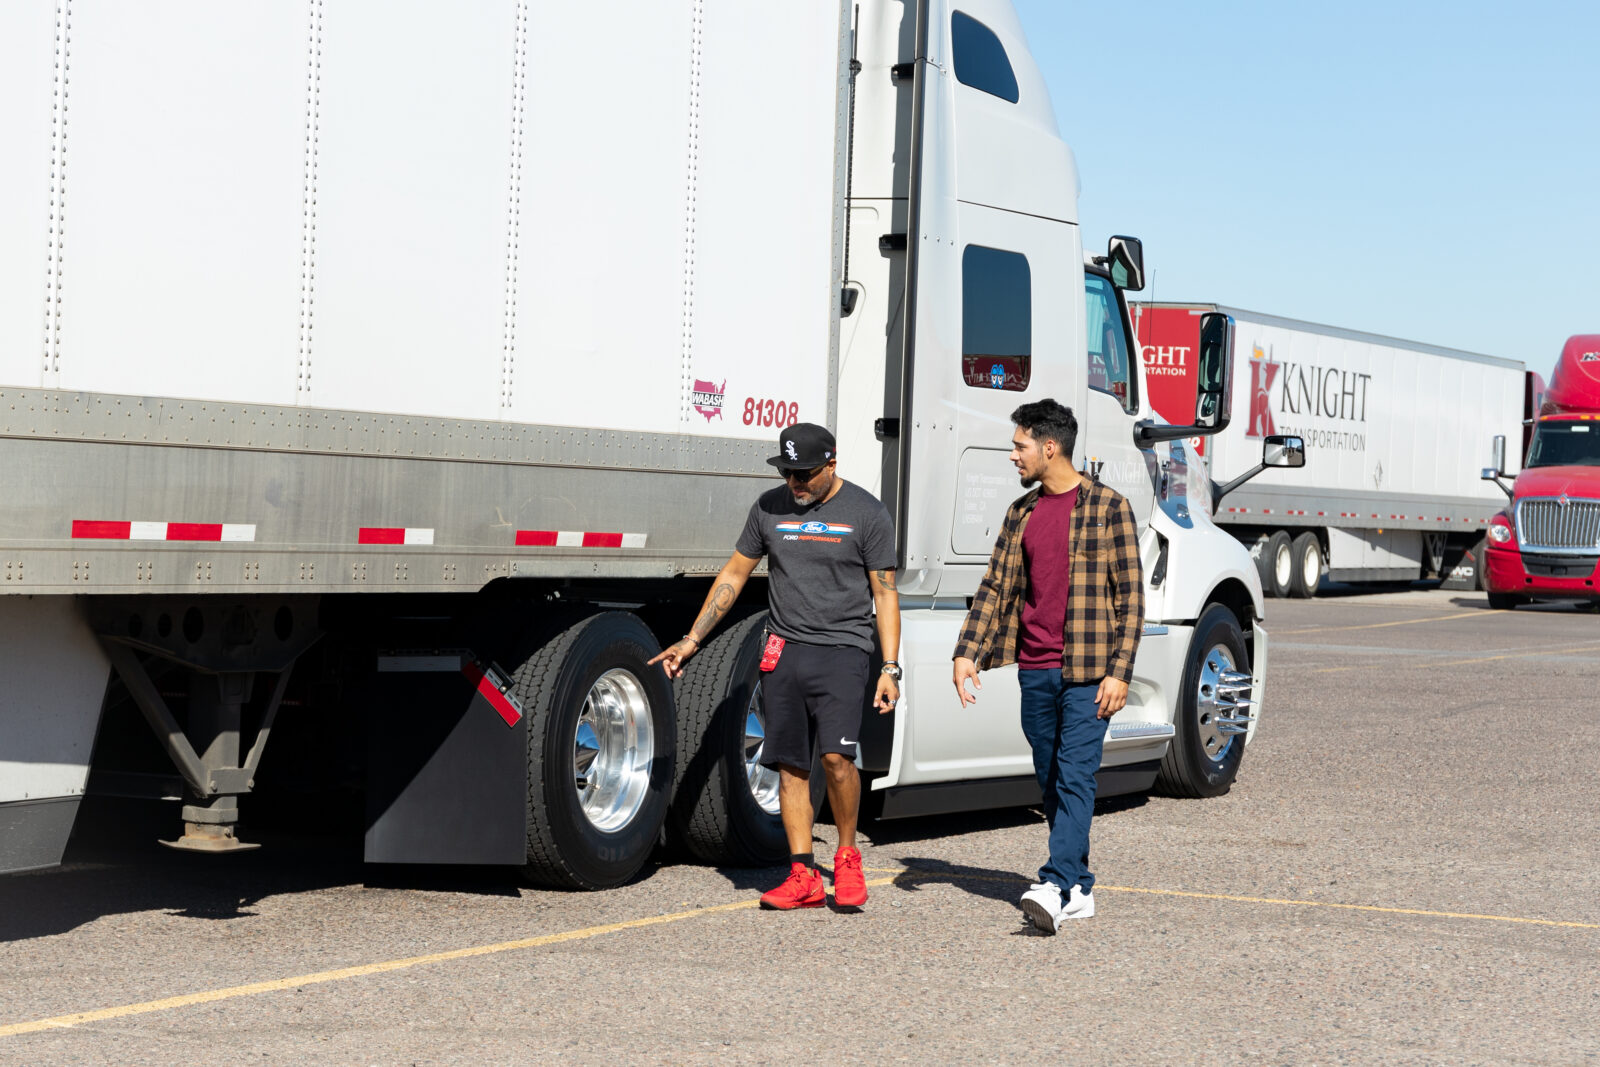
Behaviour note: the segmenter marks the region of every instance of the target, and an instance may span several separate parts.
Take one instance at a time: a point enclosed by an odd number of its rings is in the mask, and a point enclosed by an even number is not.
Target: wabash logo
[[[721,418],[725,393],[726,379],[720,386],[710,381],[695,379],[691,396],[691,403],[695,410],[704,416],[709,424],[713,417]]]
[[[1250,397],[1250,409],[1246,432],[1247,438],[1261,438],[1277,433],[1270,402],[1270,393],[1281,369],[1281,365],[1271,361],[1259,345],[1253,345],[1251,365],[1252,387]]]

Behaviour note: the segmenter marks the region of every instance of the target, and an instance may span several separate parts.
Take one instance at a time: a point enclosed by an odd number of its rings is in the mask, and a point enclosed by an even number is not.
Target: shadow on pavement
[[[1512,615],[1519,613],[1534,612],[1550,613],[1557,612],[1580,614],[1593,614],[1596,610],[1594,602],[1562,601],[1538,601],[1522,603],[1512,610],[1490,609],[1486,594],[1451,597],[1450,603],[1455,606],[1466,608],[1479,608],[1486,611],[1501,610],[1503,614]]]
[[[1043,817],[1037,809],[1021,807],[924,816],[900,819],[874,819],[862,826],[862,834],[873,844],[879,846],[984,832],[1042,823]]]
[[[1364,596],[1382,593],[1394,593],[1415,590],[1431,590],[1439,588],[1440,582],[1436,579],[1406,581],[1350,583],[1336,582],[1324,578],[1316,591],[1316,599],[1335,599]]]
[[[1031,877],[1016,872],[958,864],[930,857],[908,856],[901,860],[908,869],[895,877],[894,886],[910,892],[917,892],[924,884],[952,884],[977,897],[1006,903],[1015,906],[1019,897],[1031,882]]]
[[[85,801],[61,867],[0,877],[0,943],[61,934],[108,915],[158,911],[178,917],[206,920],[247,919],[255,915],[254,906],[265,898],[348,886],[513,896],[519,894],[520,872],[513,868],[365,865],[360,833],[337,832],[315,837],[268,828],[242,828],[241,837],[262,847],[226,855],[195,854],[168,849],[158,842],[177,833],[173,804],[90,798]]]

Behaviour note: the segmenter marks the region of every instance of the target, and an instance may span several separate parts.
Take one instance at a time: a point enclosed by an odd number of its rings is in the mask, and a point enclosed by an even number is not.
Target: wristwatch
[[[900,666],[897,661],[885,661],[881,668],[881,673],[888,675],[897,682],[901,680],[902,676],[902,671]]]

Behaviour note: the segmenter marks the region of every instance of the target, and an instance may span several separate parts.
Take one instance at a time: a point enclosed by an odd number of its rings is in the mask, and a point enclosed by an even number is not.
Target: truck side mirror
[[[1231,392],[1234,321],[1226,314],[1212,312],[1201,316],[1197,392],[1194,424],[1210,432],[1219,432],[1227,426],[1231,417]]]
[[[1235,325],[1231,317],[1223,313],[1214,312],[1201,315],[1197,389],[1194,424],[1186,426],[1158,425],[1143,419],[1134,428],[1135,446],[1144,449],[1156,442],[1217,434],[1227,428],[1231,418],[1231,389]]]
[[[1305,450],[1302,436],[1270,435],[1263,440],[1263,454],[1261,462],[1241,475],[1223,484],[1212,482],[1212,507],[1213,513],[1224,497],[1269,468],[1299,468],[1305,465]]]
[[[1142,242],[1136,238],[1125,236],[1112,236],[1108,243],[1108,261],[1113,284],[1119,289],[1132,292],[1142,291],[1146,287],[1142,255]]]
[[[1298,436],[1270,435],[1264,439],[1262,465],[1271,468],[1299,468],[1305,466],[1305,452],[1303,438]]]
[[[1505,455],[1506,439],[1504,435],[1496,435],[1492,438],[1491,455],[1491,466],[1482,470],[1482,479],[1487,480],[1494,480],[1501,476],[1505,469]]]
[[[1492,438],[1491,457],[1491,466],[1481,469],[1481,479],[1494,482],[1507,496],[1509,500],[1514,500],[1514,489],[1500,480],[1504,473],[1506,439],[1504,435],[1496,435]]]

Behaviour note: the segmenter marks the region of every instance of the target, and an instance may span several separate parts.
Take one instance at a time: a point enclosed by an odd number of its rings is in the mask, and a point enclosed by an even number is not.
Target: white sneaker
[[[1062,906],[1059,915],[1059,919],[1084,919],[1093,917],[1095,912],[1094,899],[1091,892],[1085,893],[1080,885],[1075,885],[1071,887],[1068,899]]]
[[[1062,909],[1061,889],[1053,883],[1034,883],[1027,892],[1023,894],[1020,903],[1021,909],[1035,928],[1046,934],[1055,934]]]

